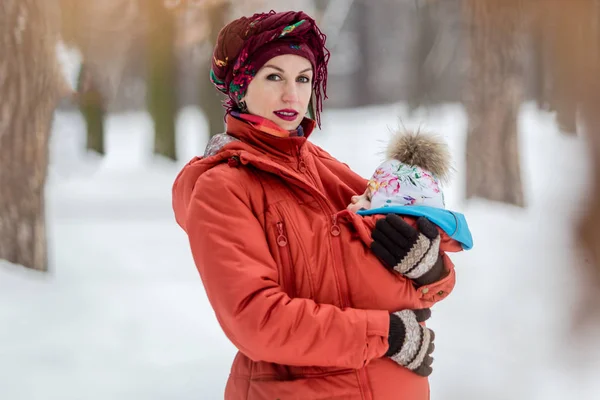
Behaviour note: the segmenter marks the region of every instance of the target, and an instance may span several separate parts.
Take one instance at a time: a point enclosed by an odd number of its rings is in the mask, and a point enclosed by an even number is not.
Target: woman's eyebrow
[[[271,68],[283,73],[285,72],[284,70],[276,66],[269,64],[268,64],[263,67],[268,68],[266,67]],[[312,67],[309,67],[299,72],[299,74],[306,73],[304,72],[312,71]]]
[[[284,70],[278,67],[268,64],[263,67],[267,68],[268,67],[279,71],[280,72],[285,72]]]

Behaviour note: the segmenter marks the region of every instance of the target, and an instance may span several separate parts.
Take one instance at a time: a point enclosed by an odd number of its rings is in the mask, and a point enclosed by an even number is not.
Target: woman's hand
[[[435,347],[433,342],[435,337],[434,332],[421,324],[431,316],[431,309],[420,309],[418,310],[404,310],[390,314],[390,325],[388,339],[389,348],[385,355],[394,361],[421,376],[429,376],[432,372],[432,367],[433,359],[431,355]]]
[[[418,230],[414,228],[397,215],[389,213],[386,217],[377,221],[372,233],[373,242],[371,248],[374,254],[389,268],[411,279],[416,280],[421,284],[431,283],[439,279],[444,272],[443,265],[439,252],[440,236],[437,227],[424,217],[420,217],[417,221]],[[421,282],[422,278],[428,278]]]

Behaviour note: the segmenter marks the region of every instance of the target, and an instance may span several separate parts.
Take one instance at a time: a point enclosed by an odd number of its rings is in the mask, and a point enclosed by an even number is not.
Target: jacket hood
[[[207,158],[195,157],[187,164],[182,169],[178,174],[174,182],[172,189],[172,205],[175,215],[176,222],[187,232],[185,224],[187,219],[188,211],[192,196],[195,184],[201,175],[213,167],[221,163],[231,155],[232,151],[227,151],[212,157]]]
[[[194,158],[184,166],[175,179],[172,189],[172,203],[177,223],[187,232],[185,224],[195,184],[202,174],[220,164],[227,162],[239,163],[241,159],[245,163],[259,160],[269,163],[268,158],[275,158],[293,160],[301,150],[314,127],[314,121],[307,119],[303,122],[305,130],[305,137],[280,138],[260,131],[247,122],[228,116],[227,121],[227,133],[216,135],[209,141],[204,156]]]

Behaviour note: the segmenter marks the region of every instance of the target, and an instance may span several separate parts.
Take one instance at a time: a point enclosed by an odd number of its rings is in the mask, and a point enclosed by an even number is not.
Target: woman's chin
[[[291,122],[286,122],[284,123],[278,123],[279,126],[284,129],[288,131],[290,131],[294,130],[298,128],[299,122],[295,123],[297,122],[289,123]]]

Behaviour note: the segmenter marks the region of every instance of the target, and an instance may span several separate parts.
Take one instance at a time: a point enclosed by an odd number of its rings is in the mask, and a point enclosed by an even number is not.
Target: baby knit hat
[[[420,205],[441,208],[446,208],[441,184],[448,181],[451,170],[451,155],[447,144],[441,137],[427,132],[417,131],[397,131],[386,148],[386,161],[378,167],[368,182],[368,187],[371,197],[371,209],[397,206]]]

